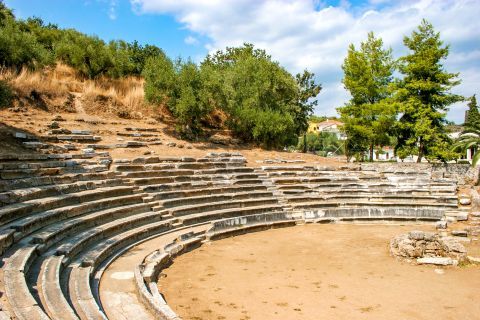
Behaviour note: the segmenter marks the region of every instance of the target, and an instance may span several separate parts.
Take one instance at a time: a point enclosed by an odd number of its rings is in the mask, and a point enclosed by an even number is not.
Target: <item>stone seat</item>
[[[99,225],[94,228],[90,228],[74,235],[74,236],[64,239],[56,248],[52,248],[55,252],[56,255],[65,255],[66,261],[67,261],[81,252],[94,243],[118,233],[140,226],[144,226],[147,224],[161,220],[162,218],[160,214],[156,212],[144,212],[146,213],[137,214],[118,219],[110,222]],[[161,221],[164,223],[171,224],[171,221]]]
[[[68,285],[70,299],[76,312],[82,320],[88,319],[103,320],[107,320],[106,316],[101,310],[94,297],[90,286],[90,282],[93,271],[93,267],[81,267],[76,265],[71,268]]]
[[[441,197],[456,197],[454,191],[450,192],[435,191],[426,189],[421,190],[416,188],[321,188],[315,189],[303,188],[288,188],[281,191],[284,195],[290,196],[295,195],[303,195],[307,196],[312,195],[318,195],[320,196],[332,194],[346,194],[363,196],[364,195],[400,195],[404,196],[408,195],[412,196],[425,195],[431,195],[435,194]]]
[[[225,193],[221,193],[213,195],[204,195],[179,198],[163,200],[159,204],[166,208],[176,207],[180,206],[202,204],[208,203],[211,204],[218,202],[230,201],[235,200],[241,200],[257,198],[262,198],[273,197],[272,192],[266,191],[261,192],[257,191],[255,192],[247,192]]]
[[[38,304],[28,288],[26,277],[32,263],[37,256],[37,245],[24,244],[24,245],[18,247],[14,254],[7,259],[3,269],[5,288],[6,294],[16,318],[25,320],[50,319]]]
[[[187,215],[179,218],[180,222],[185,225],[190,225],[215,220],[234,217],[239,217],[249,215],[278,211],[282,210],[284,206],[277,204],[270,204],[268,205],[262,205],[252,206],[237,208],[219,209],[201,213]]]
[[[1,192],[24,188],[34,187],[52,184],[60,184],[73,183],[77,181],[85,181],[98,180],[111,179],[117,176],[115,172],[92,172],[90,173],[73,173],[55,176],[35,176],[27,178],[16,179],[12,180],[0,180],[0,190]]]
[[[179,206],[165,209],[165,211],[176,217],[194,214],[203,213],[201,212],[207,213],[211,211],[216,210],[236,208],[241,208],[245,207],[262,205],[277,204],[278,200],[272,197],[266,197],[263,198],[235,200],[219,201],[220,202],[207,203],[188,205]]]
[[[350,200],[344,203],[336,201],[327,200],[323,201],[321,200],[312,201],[303,203],[290,203],[294,209],[304,209],[338,207],[360,207],[358,208],[367,207],[386,207],[393,206],[397,207],[416,208],[441,208],[446,209],[457,208],[457,204],[444,203],[428,202],[425,201],[421,202],[420,201],[414,202],[406,201],[408,202],[396,201],[395,202],[389,201],[379,201],[357,200]]]
[[[133,192],[133,187],[127,186],[119,186],[117,187],[109,187],[82,191],[75,193],[61,195],[38,199],[31,200],[2,207],[0,210],[0,223],[4,224],[9,222],[35,213],[54,209],[59,207],[73,205],[100,199],[130,194]]]
[[[136,178],[131,178],[130,181],[137,186],[148,185],[167,184],[171,184],[177,182],[191,182],[214,181],[224,181],[229,180],[233,183],[237,181],[244,181],[244,183],[250,183],[252,184],[257,183],[261,184],[262,180],[258,179],[236,179],[236,176],[220,175],[201,174],[197,174],[192,176],[176,176],[158,177]],[[240,176],[242,178],[245,176]]]
[[[149,193],[153,193],[172,192],[186,190],[197,190],[201,189],[224,188],[232,187],[236,188],[241,187],[253,188],[257,187],[261,188],[265,187],[261,184],[257,183],[250,185],[245,184],[243,185],[233,185],[234,181],[226,180],[215,180],[213,181],[193,181],[177,182],[169,183],[140,185],[139,188],[141,191]]]
[[[321,210],[306,211],[306,218],[313,217],[317,219],[323,219],[328,220],[332,219],[351,220],[359,219],[368,220],[411,220],[409,219],[418,220],[439,220],[443,217],[445,210],[440,208],[407,208],[395,206],[390,207],[380,208],[363,208],[353,207],[331,208],[319,209]]]
[[[93,212],[70,219],[53,223],[35,233],[32,237],[32,242],[35,243],[41,244],[48,248],[49,246],[74,233],[80,232],[88,228],[93,228],[107,222],[133,215],[151,211],[151,204],[141,203],[141,197],[135,196],[136,197],[129,196],[110,203],[116,207],[111,208],[107,206],[107,210],[100,206],[96,207]]]
[[[61,256],[48,256],[42,263],[39,276],[38,285],[38,294],[42,303],[42,305],[45,311],[51,319],[73,320],[77,320],[79,319],[70,305],[61,288],[60,276],[63,270],[62,260],[65,257]]]
[[[207,186],[200,188],[189,189],[189,188],[181,189],[183,188],[178,188],[178,190],[168,191],[155,192],[151,193],[154,200],[177,199],[181,199],[191,197],[195,197],[228,193],[247,192],[261,192],[267,190],[266,186],[260,185],[240,185],[236,186],[218,186],[210,187],[212,186]],[[191,187],[189,184],[187,187]]]
[[[424,184],[418,185],[410,184],[404,185],[400,185],[389,183],[377,183],[373,184],[355,183],[332,182],[328,183],[313,184],[305,183],[282,185],[276,186],[281,190],[295,189],[314,190],[325,190],[342,189],[346,188],[350,189],[365,190],[373,189],[394,190],[409,189],[407,190],[416,189],[419,191],[425,190],[431,192],[456,192],[456,186],[440,186]]]
[[[128,205],[132,203],[137,203],[142,201],[142,195],[126,195],[113,198],[102,199],[64,207],[49,210],[35,214],[16,220],[9,224],[5,225],[3,229],[0,232],[0,245],[2,252],[12,245],[16,241],[21,238],[26,236],[34,231],[63,219],[67,219],[94,211],[103,210],[117,206]],[[60,224],[68,225],[68,222],[61,221]],[[66,231],[60,227],[63,233]],[[120,208],[116,208],[115,210],[121,210]]]
[[[355,201],[359,200],[376,202],[378,201],[394,203],[400,201],[410,203],[415,203],[419,201],[422,201],[457,205],[458,199],[456,195],[449,196],[415,195],[408,194],[406,195],[380,193],[376,194],[371,193],[369,194],[343,194],[332,193],[328,194],[320,194],[308,196],[307,195],[303,196],[286,197],[286,200],[291,203],[316,201],[320,199],[323,200],[337,200],[342,201],[351,200]]]
[[[0,207],[4,205],[11,204],[23,201],[27,201],[41,198],[70,193],[110,186],[117,186],[122,185],[122,179],[110,179],[108,180],[80,181],[71,183],[61,184],[53,184],[12,190],[0,193]]]
[[[139,178],[160,177],[167,177],[186,176],[190,176],[194,175],[195,172],[193,170],[175,169],[170,170],[166,169],[168,170],[157,170],[141,171],[125,172],[124,171],[123,176],[127,178]]]

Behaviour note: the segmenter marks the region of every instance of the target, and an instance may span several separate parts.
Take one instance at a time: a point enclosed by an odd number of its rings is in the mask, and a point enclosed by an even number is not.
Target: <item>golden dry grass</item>
[[[20,97],[28,97],[34,91],[49,98],[53,98],[67,100],[69,95],[73,94],[81,100],[85,112],[89,114],[105,114],[114,115],[127,118],[141,118],[149,116],[154,116],[157,111],[154,106],[149,104],[144,101],[144,79],[137,77],[127,77],[119,79],[114,79],[103,77],[93,80],[81,78],[74,69],[62,63],[58,63],[55,67],[37,71],[32,71],[27,69],[23,69],[18,73],[8,69],[0,69],[0,80],[6,80]]]

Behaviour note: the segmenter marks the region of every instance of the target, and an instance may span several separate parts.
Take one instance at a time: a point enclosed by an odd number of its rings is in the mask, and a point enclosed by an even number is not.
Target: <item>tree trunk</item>
[[[421,161],[423,157],[424,150],[424,146],[422,141],[420,138],[419,149],[417,161],[417,163],[421,163]]]
[[[306,133],[304,133],[303,138],[303,153],[306,153],[307,151],[307,139],[306,135],[307,137]]]
[[[372,162],[374,161],[373,157],[374,151],[374,146],[375,145],[371,144],[369,150],[369,161]]]

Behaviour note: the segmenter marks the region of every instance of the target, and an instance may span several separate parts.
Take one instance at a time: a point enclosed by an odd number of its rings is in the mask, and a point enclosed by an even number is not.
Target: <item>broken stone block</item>
[[[455,263],[453,259],[448,257],[427,257],[423,258],[419,258],[415,261],[420,264],[425,264],[442,265],[446,266],[447,265],[454,265]]]
[[[459,203],[462,205],[470,205],[471,203],[471,199],[466,197],[463,197],[459,199]]]
[[[451,233],[454,236],[463,237],[467,237],[468,235],[467,231],[463,230],[452,230]]]
[[[436,229],[446,229],[448,225],[447,221],[443,220],[439,221],[438,221],[435,223]]]

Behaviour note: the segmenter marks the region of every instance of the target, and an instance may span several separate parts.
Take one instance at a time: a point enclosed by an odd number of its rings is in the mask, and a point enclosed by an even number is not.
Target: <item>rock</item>
[[[451,233],[454,236],[463,237],[467,237],[468,235],[467,231],[463,230],[452,230]]]
[[[143,154],[145,155],[149,155],[153,153],[149,150],[145,151]]]
[[[415,261],[420,264],[424,264],[443,265],[454,265],[456,261],[451,258],[447,257],[427,257],[425,258],[419,258]]]
[[[59,115],[55,116],[52,120],[53,121],[66,121],[64,118]]]
[[[186,145],[186,149],[191,149],[194,147],[192,145],[188,144]]]
[[[176,143],[174,142],[168,142],[166,145],[169,147],[175,147],[176,145]]]
[[[462,205],[470,205],[471,203],[471,199],[466,197],[462,197],[459,199],[459,203]]]
[[[470,212],[471,216],[476,218],[480,218],[480,212],[471,212],[471,214]]]
[[[423,231],[410,231],[408,234],[409,238],[413,240],[423,240],[425,235]]]
[[[60,128],[59,123],[56,121],[51,122],[48,126],[48,128],[52,129],[56,129]]]
[[[434,269],[434,272],[438,274],[443,274],[446,272],[442,269]]]
[[[177,144],[177,147],[180,148],[184,148],[184,144]]]
[[[27,134],[22,132],[15,132],[14,137],[20,139],[25,139],[27,138]]]
[[[95,153],[95,150],[92,148],[84,148],[86,149],[82,149],[82,153],[86,154],[90,154]]]
[[[464,246],[455,239],[451,237],[446,237],[441,239],[441,243],[443,247],[446,252],[461,253],[466,253],[466,250]]]
[[[480,264],[480,257],[467,256],[467,260],[471,263]]]
[[[448,221],[442,220],[440,221],[438,221],[435,223],[436,229],[446,229],[448,225],[447,222]]]
[[[137,141],[127,141],[126,146],[129,147],[139,147],[146,146],[146,143]]]

